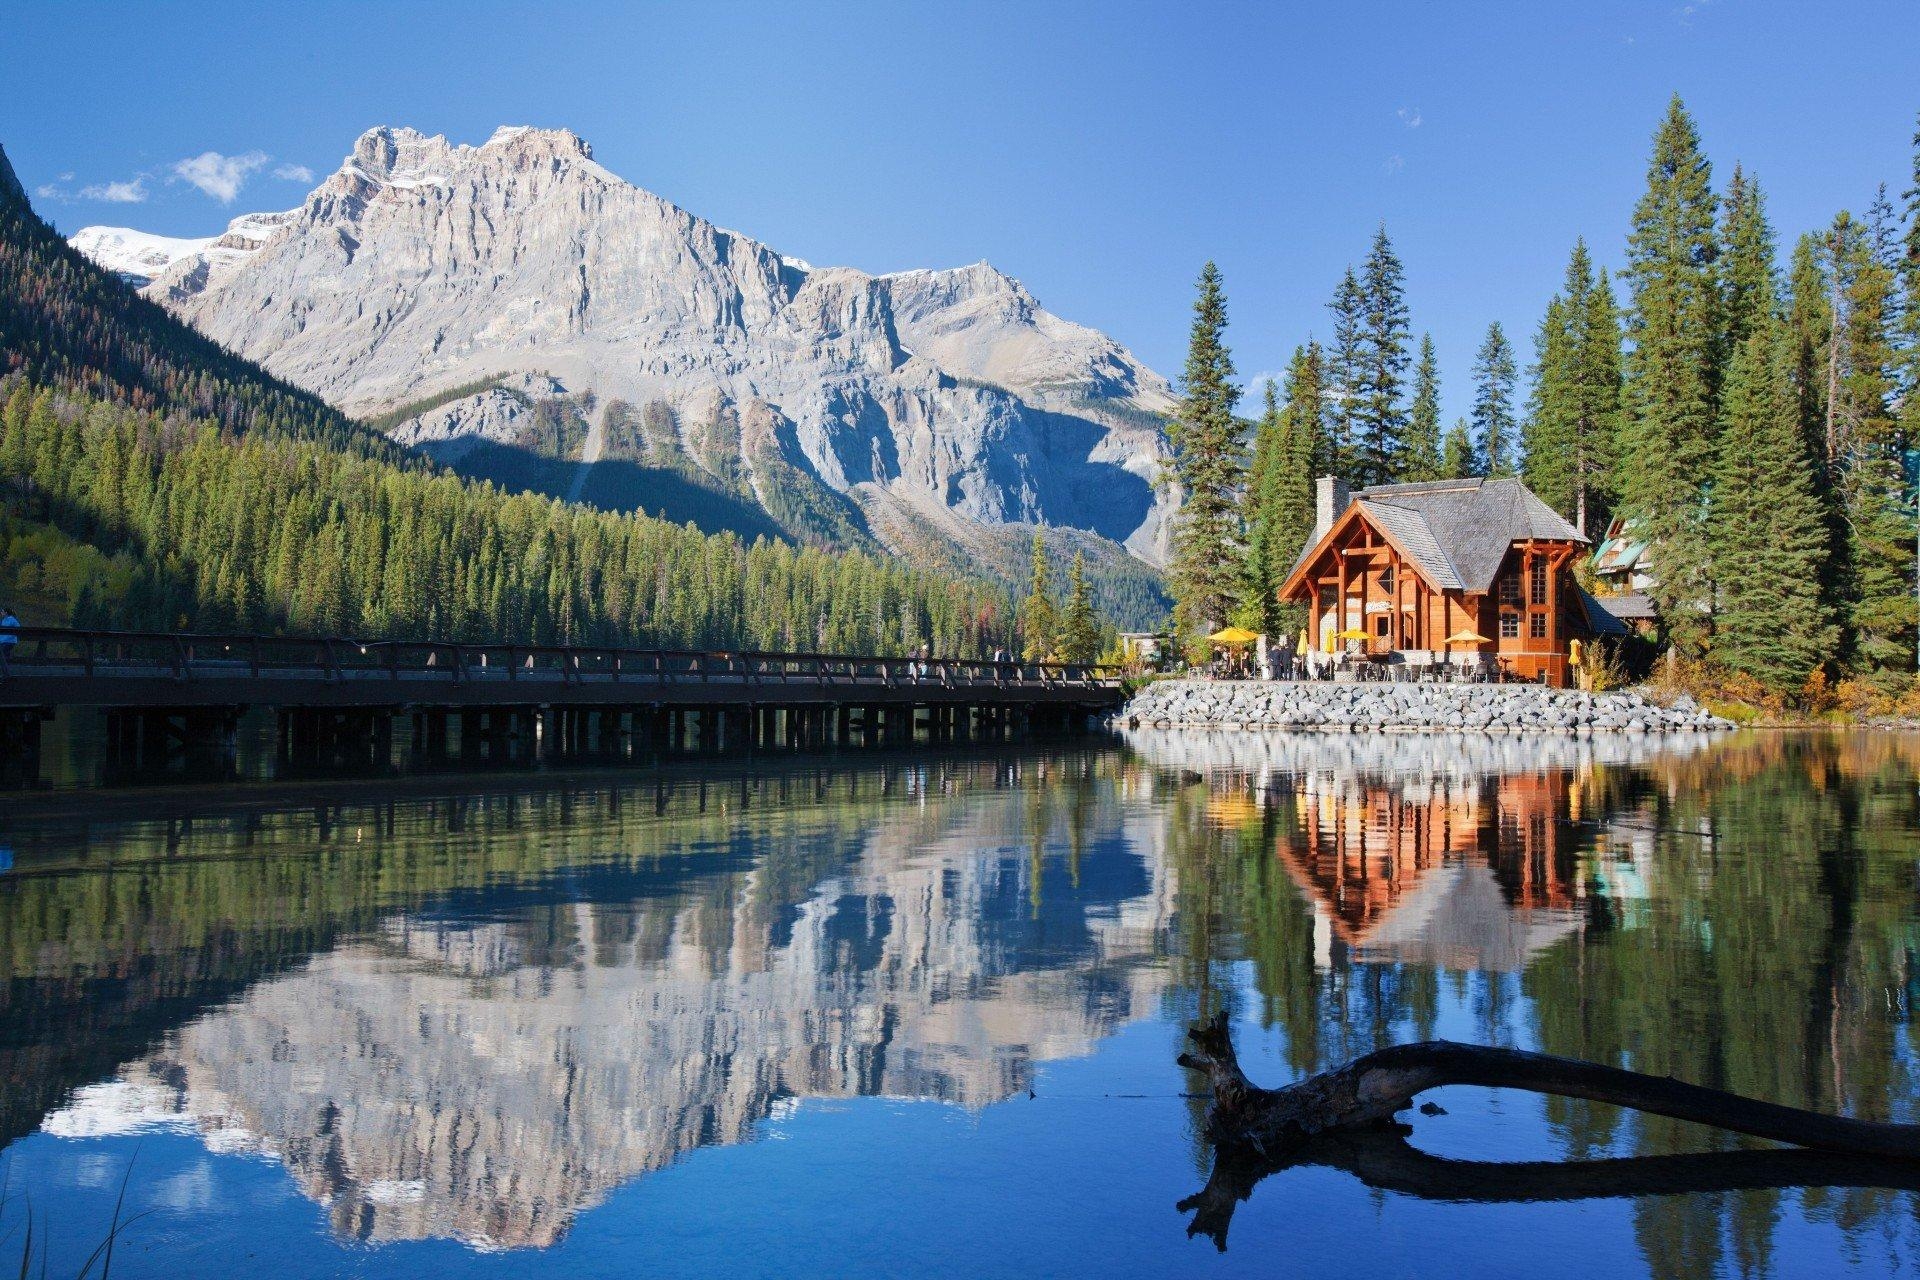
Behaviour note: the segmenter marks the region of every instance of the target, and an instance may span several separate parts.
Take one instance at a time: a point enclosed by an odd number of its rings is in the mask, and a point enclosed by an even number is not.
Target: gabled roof
[[[1434,588],[1480,592],[1489,591],[1512,543],[1533,540],[1585,543],[1586,539],[1517,479],[1471,479],[1375,486],[1355,491],[1352,500],[1411,557]]]

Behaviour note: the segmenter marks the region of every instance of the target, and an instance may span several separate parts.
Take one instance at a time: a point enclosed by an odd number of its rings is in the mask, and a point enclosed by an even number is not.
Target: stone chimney
[[[1330,529],[1335,520],[1346,510],[1351,501],[1348,487],[1342,479],[1332,475],[1316,478],[1316,519],[1313,533],[1309,541],[1309,546],[1316,544]]]

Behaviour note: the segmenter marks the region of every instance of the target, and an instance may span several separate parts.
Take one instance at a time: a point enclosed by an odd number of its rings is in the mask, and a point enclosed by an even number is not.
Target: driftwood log
[[[1320,1164],[1346,1170],[1371,1186],[1426,1198],[1490,1203],[1653,1195],[1802,1186],[1872,1187],[1920,1191],[1920,1126],[1873,1123],[1796,1109],[1661,1077],[1543,1054],[1438,1041],[1391,1047],[1291,1085],[1272,1089],[1255,1086],[1239,1068],[1224,1012],[1189,1032],[1195,1051],[1180,1055],[1180,1064],[1207,1073],[1213,1089],[1206,1127],[1217,1153],[1208,1185],[1177,1207],[1194,1215],[1187,1234],[1206,1234],[1223,1250],[1233,1211],[1261,1179],[1284,1168]],[[1393,1120],[1420,1092],[1449,1084],[1512,1088],[1608,1103],[1785,1143],[1804,1150],[1750,1150],[1565,1162],[1486,1162],[1453,1160],[1422,1153],[1405,1142],[1408,1129]]]

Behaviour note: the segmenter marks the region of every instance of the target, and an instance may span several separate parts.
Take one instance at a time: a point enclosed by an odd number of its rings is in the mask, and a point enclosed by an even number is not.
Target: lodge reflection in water
[[[1570,785],[1567,774],[1552,771],[1471,778],[1376,779],[1316,773],[1285,781],[1296,789],[1297,828],[1281,834],[1274,851],[1316,910],[1316,954],[1328,964],[1335,946],[1354,949],[1356,960],[1425,963],[1452,970],[1515,971],[1536,951],[1575,929],[1579,894],[1574,838],[1568,827]]]

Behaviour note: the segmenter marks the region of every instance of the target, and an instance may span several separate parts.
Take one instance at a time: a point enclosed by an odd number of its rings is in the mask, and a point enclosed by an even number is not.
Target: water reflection
[[[1283,1081],[1389,1044],[1435,1035],[1548,1050],[1865,1118],[1913,1120],[1920,1091],[1911,1032],[1920,848],[1920,740],[1866,734],[1745,739],[1141,733],[1120,749],[902,763],[788,763],[426,792],[317,793],[306,805],[180,802],[170,816],[84,804],[0,814],[0,844],[16,850],[0,904],[0,1143],[31,1133],[79,1141],[172,1127],[214,1151],[272,1156],[342,1240],[456,1239],[487,1247],[548,1246],[602,1218],[584,1211],[698,1148],[742,1144],[813,1099],[929,1098],[978,1111],[1027,1094],[1044,1064],[1086,1058],[1097,1096],[1143,1095],[1034,1132],[1032,1161],[1072,1167],[1076,1125],[1143,1134],[1162,1110],[1186,1124],[1179,1142],[1137,1146],[1142,1168],[1206,1169],[1190,1082],[1170,1062],[1179,1027],[1214,1007],[1234,1010],[1255,1077]],[[1379,1190],[1322,1220],[1297,1207],[1311,1170],[1282,1171],[1240,1208],[1235,1241],[1259,1258],[1281,1230],[1351,1237],[1346,1214],[1429,1194],[1501,1204],[1579,1191],[1626,1196],[1642,1271],[1659,1276],[1774,1273],[1833,1233],[1870,1269],[1911,1254],[1915,1196],[1900,1179],[1751,1160],[1726,1136],[1578,1102],[1525,1100],[1416,1121],[1411,1146],[1345,1151],[1320,1161]],[[1167,1196],[1131,1207],[1139,1274],[1175,1227]],[[1478,1258],[1481,1219],[1423,1219],[1429,1245]],[[1406,1271],[1411,1247],[1386,1234],[1352,1245],[1354,1268]],[[1158,1023],[1166,1044],[1143,1059],[1112,1054],[1118,1035]],[[983,1216],[978,1241],[1033,1207],[1011,1194]],[[1046,1230],[1095,1242],[1095,1227],[1055,1211]],[[1236,1205],[1253,1183],[1222,1182]]]
[[[607,1191],[700,1145],[739,1142],[789,1100],[854,1096],[928,1097],[978,1108],[1027,1090],[1034,1061],[1082,1055],[1115,1027],[1157,1007],[1166,989],[1161,953],[1171,899],[1163,863],[1121,832],[1117,773],[1085,759],[999,768],[960,766],[888,780],[858,772],[801,776],[790,790],[812,807],[740,807],[739,784],[682,789],[691,814],[642,835],[621,817],[635,808],[618,789],[565,797],[569,833],[595,851],[646,847],[426,900],[373,921],[163,1038],[162,1043],[47,1117],[47,1132],[87,1137],[186,1124],[216,1149],[281,1159],[343,1237],[371,1241],[448,1236],[491,1247],[548,1246]],[[538,839],[549,796],[477,815],[457,807],[387,831],[397,848],[341,873],[363,876],[391,858],[432,857],[457,827]],[[175,841],[174,858],[208,857],[236,836],[225,822]],[[364,814],[330,813],[323,828],[344,833]]]

